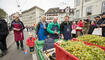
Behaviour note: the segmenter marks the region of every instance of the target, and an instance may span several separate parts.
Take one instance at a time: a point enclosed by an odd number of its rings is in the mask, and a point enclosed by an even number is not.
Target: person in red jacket
[[[83,34],[82,32],[83,28],[83,21],[81,20],[79,20],[77,26],[76,30],[77,32],[77,36],[79,36]]]
[[[31,33],[29,33],[29,37],[27,38],[26,43],[30,50],[30,54],[32,54],[34,51],[35,42],[36,38],[35,39]]]

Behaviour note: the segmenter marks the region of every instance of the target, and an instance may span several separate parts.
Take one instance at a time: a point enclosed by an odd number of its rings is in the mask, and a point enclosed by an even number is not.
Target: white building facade
[[[74,0],[76,10],[75,8],[75,18],[84,18],[88,16],[89,15],[93,17],[94,16],[96,16],[102,13],[103,12],[105,12],[105,1],[104,3],[105,0]]]
[[[58,17],[58,23],[62,23],[65,19],[64,18],[65,16],[69,16],[70,17],[70,21],[74,19],[73,18],[74,14],[73,13],[74,9],[70,9],[69,13],[70,14],[66,13],[66,7],[65,9],[55,8],[51,8],[46,12],[45,16],[46,15],[47,20],[45,20],[49,23],[53,21],[54,17]]]
[[[41,17],[44,13],[45,11],[42,9],[36,6],[32,8],[23,12],[22,13],[22,20],[25,26],[33,26],[33,25],[38,23],[41,19]]]

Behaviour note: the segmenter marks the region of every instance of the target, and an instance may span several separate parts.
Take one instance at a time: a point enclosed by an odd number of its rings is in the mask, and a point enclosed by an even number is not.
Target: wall
[[[87,13],[86,12],[88,7],[92,6],[92,14],[94,16],[95,15],[101,14],[101,6],[102,6],[102,0],[90,0],[89,2],[85,2],[85,0],[84,1],[83,0],[80,0],[80,6],[76,6],[76,2],[77,0],[74,1],[75,4],[75,7],[76,9],[75,9],[75,16],[76,16],[76,12],[78,10],[80,11],[79,16],[78,18],[83,18],[87,16]],[[83,8],[82,8],[82,1],[83,1]],[[82,11],[82,9],[84,10]],[[77,17],[74,17],[77,18]],[[82,13],[83,12],[83,13]]]

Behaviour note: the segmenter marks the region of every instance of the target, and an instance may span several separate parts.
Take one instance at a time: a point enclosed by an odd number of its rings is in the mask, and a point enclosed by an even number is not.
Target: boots
[[[7,50],[3,51],[2,50],[2,54],[1,52],[0,57],[2,57],[6,55],[7,54]]]
[[[17,46],[17,50],[19,50],[19,46]]]

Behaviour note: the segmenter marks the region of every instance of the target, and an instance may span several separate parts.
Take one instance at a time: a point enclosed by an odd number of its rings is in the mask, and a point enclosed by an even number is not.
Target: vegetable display
[[[83,43],[84,42],[80,42],[74,41],[76,42],[72,41],[68,41],[66,42],[62,42],[60,45],[60,46],[70,53],[75,56],[81,60],[105,60],[105,54],[104,50],[103,50],[100,48],[93,46],[88,46]]]
[[[85,36],[80,36],[76,38],[79,40],[80,40],[84,41],[98,45],[105,47],[105,37],[103,37],[95,35],[83,35]]]

